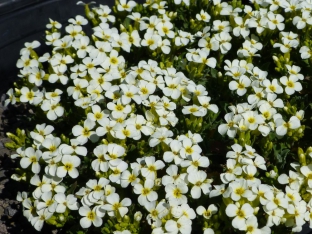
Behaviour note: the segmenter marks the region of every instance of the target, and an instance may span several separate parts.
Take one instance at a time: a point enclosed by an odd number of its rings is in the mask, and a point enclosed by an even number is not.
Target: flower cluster
[[[16,64],[20,70],[19,79],[9,91],[5,105],[22,103],[33,110],[31,116],[32,128],[7,134],[13,140],[5,146],[17,151],[11,157],[21,165],[11,179],[26,181],[29,191],[19,192],[17,199],[22,203],[24,215],[39,232],[45,223],[57,226],[86,230],[99,230],[103,233],[181,233],[202,232],[206,234],[223,233],[233,229],[249,233],[275,233],[285,230],[300,231],[305,223],[312,220],[312,150],[304,134],[312,120],[304,117],[312,112],[309,103],[311,85],[310,78],[304,75],[311,70],[311,2],[304,0],[263,1],[254,0],[244,6],[241,1],[223,2],[219,0],[208,1],[184,0],[148,0],[143,4],[125,0],[118,0],[113,8],[103,5],[91,8],[91,3],[78,2],[85,7],[86,17],[79,15],[69,20],[66,27],[50,18],[47,28],[45,42],[52,49],[39,56],[35,50],[41,42],[26,43]],[[93,32],[89,37],[86,29],[91,23]]]

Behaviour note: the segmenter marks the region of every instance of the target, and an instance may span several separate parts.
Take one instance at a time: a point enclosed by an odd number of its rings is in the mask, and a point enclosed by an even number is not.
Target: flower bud
[[[277,173],[273,170],[272,169],[269,173],[269,177],[273,179],[275,179],[277,177]]]
[[[62,214],[60,214],[58,218],[62,223],[65,219],[64,215]]]
[[[297,154],[298,152],[299,161],[302,166],[305,166],[306,164],[306,155],[304,153],[303,149],[299,147],[298,146]]]
[[[126,214],[123,218],[123,222],[128,223],[130,223],[130,217],[127,215]]]
[[[312,152],[312,147],[310,147],[312,146],[308,147],[307,151],[306,149],[306,154],[312,156],[311,154]]]
[[[276,62],[280,61],[279,60],[277,56],[272,56],[273,60]]]
[[[135,221],[139,222],[142,218],[142,213],[139,211],[135,213],[134,216]]]

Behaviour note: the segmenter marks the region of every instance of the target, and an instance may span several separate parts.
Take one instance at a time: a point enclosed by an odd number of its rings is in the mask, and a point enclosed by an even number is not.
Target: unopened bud
[[[138,223],[142,218],[142,213],[139,211],[134,214],[134,218]]]
[[[279,60],[277,56],[272,56],[273,60],[276,62],[280,61]]]
[[[63,222],[65,219],[64,215],[60,214],[59,217],[58,217],[61,222]]]
[[[269,177],[274,179],[275,177],[276,179],[277,173],[273,170],[271,170],[269,173]]]

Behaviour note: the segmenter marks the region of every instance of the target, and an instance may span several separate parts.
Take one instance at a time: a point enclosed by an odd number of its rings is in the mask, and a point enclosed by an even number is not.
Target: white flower
[[[125,60],[123,56],[119,55],[119,54],[115,49],[111,50],[109,56],[106,57],[103,63],[101,63],[101,66],[104,67],[117,68],[120,64],[124,64],[125,62]],[[92,65],[94,66],[97,64]]]
[[[300,227],[304,225],[306,223],[305,220],[305,214],[307,210],[307,203],[303,200],[300,201],[295,203],[288,206],[287,211],[289,214],[294,215],[296,225]]]
[[[242,197],[249,198],[252,194],[252,193],[248,188],[247,181],[243,179],[238,179],[240,180],[233,181],[229,184],[229,188],[230,186],[232,192],[231,193],[231,199],[234,201],[239,201]]]
[[[156,85],[154,83],[148,82],[144,80],[140,80],[138,84],[138,88],[140,89],[139,91],[139,95],[140,95],[142,100],[146,100],[149,96],[150,95],[154,93],[156,89]]]
[[[44,209],[47,209],[49,212],[54,213],[56,210],[57,204],[51,191],[47,191],[49,192],[44,192],[41,196],[41,200],[43,201],[38,202],[37,207],[36,206],[37,211]]]
[[[121,103],[124,105],[126,105],[130,103],[132,98],[137,104],[141,104],[142,98],[137,94],[139,90],[136,86],[132,85],[121,84],[119,87],[122,89],[123,93],[123,95],[121,97]]]
[[[178,99],[180,97],[181,93],[180,88],[179,90],[179,85],[181,81],[181,77],[177,77],[165,76],[165,80],[166,86],[163,90],[164,95],[173,99]]]
[[[110,133],[112,136],[114,133],[113,128],[116,124],[117,122],[115,120],[111,120],[108,118],[104,118],[98,121],[98,122],[100,126],[96,129],[96,134],[99,136],[103,136],[107,134],[108,133]]]
[[[100,5],[100,7],[95,11],[99,14],[99,18],[100,18],[102,22],[106,22],[108,21],[114,23],[115,21],[115,16],[111,15],[110,14],[112,10],[109,6],[105,5]]]
[[[34,148],[30,147],[29,147],[25,150],[25,154],[23,158],[21,159],[20,164],[22,168],[28,168],[31,164],[32,166],[32,168],[31,169],[33,173],[38,174],[40,171],[41,165],[40,167],[39,161],[42,155],[42,153],[40,150],[36,150],[35,152]]]
[[[304,79],[303,75],[299,73],[301,69],[299,66],[293,65],[291,66],[287,64],[285,64],[286,67],[291,78],[293,76],[299,79],[299,80],[303,80]]]
[[[211,18],[211,17],[208,13],[203,10],[201,10],[199,14],[196,14],[196,18],[200,21],[209,22]]]
[[[289,205],[288,202],[289,201],[285,198],[285,194],[282,192],[278,192],[277,194],[269,193],[265,193],[264,196],[268,201],[265,206],[266,210],[268,211],[273,210],[278,208],[282,208],[287,209]]]
[[[260,111],[262,116],[265,119],[263,120],[268,120],[272,119],[272,118],[277,112],[277,111],[274,107],[273,109],[269,103],[262,103],[264,104],[260,105],[259,110]]]
[[[127,0],[119,0],[119,4],[117,6],[117,10],[120,11],[126,11],[131,12],[132,10],[137,4],[135,1],[131,1],[127,2]]]
[[[69,96],[72,96],[76,101],[79,97],[80,98],[82,90],[88,86],[89,85],[88,81],[84,79],[79,79],[77,78],[73,80],[74,86],[70,86],[67,88],[67,92]]]
[[[267,88],[264,90],[269,93],[274,93],[278,94],[283,93],[283,89],[279,84],[277,79],[274,79],[271,81],[267,79],[262,82],[262,85]]]
[[[169,175],[164,175],[162,178],[162,184],[165,185],[165,186],[169,184],[173,184],[184,183],[184,178],[185,180],[186,173],[181,173],[183,174],[178,173],[178,169],[177,165],[171,165],[166,169],[166,173]]]
[[[104,155],[107,151],[107,146],[105,145],[98,145],[93,151],[94,155],[98,158],[94,160],[93,160],[91,164],[92,167],[94,171],[98,171],[107,172],[109,168],[109,167],[108,163],[104,157]]]
[[[128,168],[128,164],[125,162],[121,160],[114,160],[110,161],[109,166],[112,172],[109,177],[110,181],[114,182],[115,183],[120,184],[120,179],[122,172],[126,170]]]
[[[105,192],[104,190],[105,186],[109,184],[111,182],[107,179],[102,177],[98,180],[94,179],[90,179],[86,184],[87,188],[89,188],[93,190],[87,194],[87,198],[91,201],[96,201],[101,198],[104,194]]]
[[[77,50],[77,54],[79,58],[85,58],[87,54],[87,52],[89,52],[91,48],[89,45],[90,41],[89,37],[85,36],[81,36],[81,37],[76,39],[73,43],[72,46]]]
[[[44,151],[42,156],[44,160],[45,159],[48,159],[54,157],[52,156],[57,156],[59,150],[58,147],[60,145],[61,141],[61,139],[57,137],[53,137],[49,138],[47,137],[43,140],[42,145],[43,147],[47,149],[48,149],[48,151]]]
[[[245,123],[250,130],[255,130],[258,126],[259,124],[263,124],[264,122],[264,118],[263,116],[258,114],[257,112],[253,111],[247,111],[244,113],[242,113],[242,115],[245,121]]]
[[[207,168],[210,164],[208,157],[200,155],[198,152],[195,152],[186,158],[190,160],[185,160],[181,162],[181,166],[184,167],[188,167],[187,170],[188,173],[190,173],[198,171],[198,167],[202,167]]]
[[[219,43],[219,47],[222,54],[227,54],[225,53],[229,52],[232,47],[231,43],[230,42],[232,38],[228,32],[220,32],[222,33],[215,34],[215,38]]]
[[[303,11],[301,17],[299,16],[295,16],[292,21],[293,23],[297,28],[297,29],[301,29],[305,28],[307,24],[310,25],[312,25],[312,21],[311,14],[309,11]]]
[[[140,185],[139,183],[134,185],[134,193],[139,194],[141,195],[138,197],[138,201],[140,205],[144,206],[148,203],[157,200],[158,196],[158,194],[154,191],[153,190],[154,184],[154,180],[151,180],[147,178],[144,183],[144,187],[141,183]]]
[[[225,191],[225,184],[221,184],[223,185],[214,185],[214,188],[216,188],[212,190],[209,195],[210,198],[218,196],[224,193]]]
[[[31,223],[37,231],[41,231],[42,228],[45,221],[50,219],[50,217],[54,214],[50,212],[49,213],[48,209],[43,209],[36,211],[36,212],[38,216],[33,217],[30,221]]]
[[[301,55],[302,60],[303,59],[307,59],[310,58],[312,54],[312,50],[311,50],[306,46],[302,46],[299,51]]]
[[[88,140],[89,138],[92,142],[96,142],[98,140],[98,136],[96,135],[95,131],[92,131],[95,125],[95,122],[89,119],[86,119],[84,122],[84,126],[76,125],[72,128],[72,132],[74,136],[76,136],[80,144],[85,144]]]
[[[274,210],[268,210],[265,205],[263,208],[266,213],[267,215],[268,213],[267,224],[265,224],[269,227],[273,226],[274,225],[279,226],[283,217],[285,213],[284,209],[280,208],[272,209]]]
[[[129,138],[138,139],[140,134],[138,130],[137,130],[135,126],[130,124],[130,125],[123,126],[122,124],[118,123],[113,127],[113,130],[114,134],[112,134],[115,138],[120,139],[124,139]]]
[[[170,233],[175,233],[190,234],[192,230],[192,221],[184,216],[182,216],[176,221],[172,220],[172,219],[167,221],[165,225],[165,229]]]
[[[29,56],[29,54],[25,54],[21,56],[20,59],[18,59],[16,66],[19,68],[29,68],[38,67],[39,64],[37,60],[35,59],[31,59]]]
[[[189,6],[190,4],[190,0],[174,0],[174,2],[176,5],[180,5],[182,1],[184,4],[185,2],[185,5]]]
[[[292,189],[288,186],[286,186],[285,193],[286,191],[286,196],[285,196],[286,198],[289,202],[297,205],[302,199],[298,191],[299,190],[294,190]]]
[[[273,30],[277,28],[281,31],[284,30],[285,26],[285,24],[281,22],[285,21],[284,20],[284,17],[282,15],[278,14],[274,14],[273,12],[269,11],[267,14],[268,21],[267,24],[269,29]]]
[[[295,76],[290,76],[288,77],[284,76],[280,78],[280,82],[284,85],[286,86],[285,89],[286,94],[290,95],[294,94],[295,91],[300,92],[302,90],[302,86],[300,82],[296,82],[298,81],[298,78]]]
[[[55,41],[60,39],[61,34],[58,32],[54,32],[51,34],[46,35],[46,41],[47,39],[46,44],[48,45],[52,45]],[[43,61],[38,60],[41,62]]]
[[[131,183],[132,187],[133,186],[141,181],[140,180],[138,177],[139,173],[139,171],[137,170],[132,170],[132,172],[130,172],[127,170],[126,170],[122,172],[120,180],[121,187],[126,188]]]
[[[145,33],[144,35],[144,39],[142,39],[141,44],[143,46],[147,46],[150,48],[148,49],[155,50],[157,48],[161,41],[161,36],[156,34],[150,33]]]
[[[80,15],[78,15],[74,18],[72,18],[68,20],[68,22],[73,24],[76,25],[84,25],[88,24],[88,23],[87,19]]]
[[[281,174],[278,178],[278,182],[281,184],[288,184],[290,188],[295,190],[297,191],[300,187],[301,184],[303,180],[303,178],[302,174],[295,172],[291,170],[289,170],[289,176],[285,174]],[[311,185],[312,185],[312,180],[311,183],[310,181]],[[303,168],[299,169],[302,170],[302,169]],[[312,176],[312,173],[311,174]]]
[[[128,209],[127,207],[131,205],[131,200],[128,198],[124,198],[121,202],[119,196],[117,193],[113,193],[106,197],[106,202],[108,203],[100,207],[107,211],[109,216],[115,216],[118,214],[122,217],[123,217],[128,213]]]
[[[232,159],[228,159],[226,165],[227,170],[226,172],[221,174],[220,177],[223,183],[227,184],[228,183],[235,180],[237,177],[238,176],[242,174],[242,169],[239,165],[235,165],[237,164],[236,160]],[[227,158],[228,156],[228,154],[232,152],[233,153],[235,152],[231,151],[227,153]],[[233,156],[238,159],[240,158],[235,156]]]
[[[292,116],[288,122],[285,122],[282,118],[278,118],[275,120],[276,128],[276,134],[280,136],[284,136],[287,133],[288,129],[296,129],[300,127],[301,125],[300,121],[296,116]]]
[[[58,101],[48,100],[44,100],[42,103],[41,108],[43,111],[47,111],[47,118],[52,121],[57,119],[59,117],[63,116],[64,112],[64,108],[60,105]]]
[[[273,46],[274,48],[279,47],[281,51],[281,52],[286,53],[290,51],[292,47],[293,48],[297,48],[298,44],[299,46],[299,41],[297,40],[290,40],[284,37],[281,39],[283,44],[277,43],[276,42]]]
[[[165,186],[166,196],[166,197],[171,205],[175,205],[175,206],[188,203],[187,202],[187,197],[183,194],[185,194],[188,192],[188,188],[186,184],[184,183],[180,183],[176,184],[169,184]]]
[[[202,216],[206,219],[210,219],[213,214],[217,213],[218,209],[216,205],[212,204],[210,204],[206,210],[203,206],[201,206],[197,207],[196,211],[198,215],[204,215]]]
[[[49,181],[41,186],[41,190],[43,193],[47,192],[52,191],[56,193],[65,193],[66,188],[61,184],[59,183],[61,183],[63,179],[56,176],[49,176]]]
[[[162,142],[168,145],[172,140],[173,139],[169,138],[173,136],[173,132],[169,130],[165,127],[160,127],[162,128],[157,128],[155,132],[151,135],[151,137],[149,141],[149,146],[152,147],[156,146],[157,145]]]
[[[242,17],[235,17],[234,20],[237,26],[233,29],[233,34],[237,37],[241,36],[240,35],[244,38],[245,38],[249,35],[250,31],[248,27],[247,26],[248,21],[245,20],[245,23]]]
[[[44,70],[42,70],[37,67],[32,67],[31,69],[30,67],[30,71],[31,75],[30,73],[28,77],[29,82],[35,84],[36,86],[40,86],[42,83],[42,79],[44,78],[45,74]]]
[[[312,164],[310,164],[306,166],[302,166],[300,169],[300,172],[305,176],[308,183],[308,185],[311,189],[312,187]]]
[[[206,228],[203,233],[204,234],[215,234],[214,230],[210,228]]]
[[[53,67],[58,67],[58,71],[62,73],[64,73],[67,69],[67,64],[73,63],[74,61],[72,57],[68,55],[61,55],[60,53],[56,53],[51,59],[50,62]]]
[[[10,97],[9,98],[5,100],[4,105],[5,107],[9,105],[10,102],[13,106],[16,102],[16,96],[15,98],[13,88],[10,88],[7,92],[6,94]]]
[[[193,37],[192,36],[190,33],[180,30],[178,30],[178,35],[176,35],[175,40],[175,45],[178,46],[184,46],[188,44],[191,38],[191,41]]]
[[[215,20],[213,22],[213,28],[211,28],[215,31],[222,32],[230,32],[231,30],[230,22],[229,21],[225,21]]]
[[[182,112],[184,115],[191,114],[198,117],[202,117],[206,115],[207,112],[208,111],[200,106],[194,105],[194,104],[191,106],[184,106],[182,110]]]
[[[171,49],[170,47],[171,45],[170,41],[167,39],[163,39],[165,40],[162,40],[159,46],[164,54],[169,54]]]
[[[158,29],[158,34],[163,37],[166,36],[169,38],[173,38],[175,34],[174,35],[174,31],[170,30],[173,28],[173,24],[171,22],[167,21],[165,22],[159,22],[156,26],[157,31]]]
[[[86,206],[83,206],[79,208],[79,214],[84,217],[80,219],[80,224],[82,228],[89,228],[92,224],[96,227],[97,227],[101,226],[103,222],[102,218],[98,215],[96,211],[96,207],[94,207],[91,211],[90,207]]]
[[[209,55],[209,51],[207,50],[199,50],[198,53],[198,55],[194,56],[194,62],[198,63],[202,63],[208,66],[208,67],[215,68],[217,63],[217,60],[213,57],[208,57]]]
[[[160,160],[155,161],[155,157],[153,156],[148,156],[150,157],[146,157],[145,160],[146,166],[141,169],[141,173],[143,177],[148,178],[152,180],[156,179],[157,177],[157,170],[159,170],[165,167],[165,164]]]
[[[122,114],[128,114],[130,113],[132,109],[130,105],[123,105],[119,99],[116,104],[112,102],[110,102],[107,104],[107,108],[112,111],[111,113],[113,118],[117,119],[124,115]]]
[[[54,41],[53,44],[54,48],[53,50],[55,51],[63,49],[66,49],[70,47],[72,43],[73,39],[72,36],[68,35],[66,36],[65,36],[60,39]]]
[[[60,23],[49,18],[49,24],[46,25],[46,26],[48,29],[53,28],[55,28],[60,29],[62,26]]]
[[[258,221],[256,217],[254,216],[249,217],[246,221],[246,225],[241,229],[240,230],[246,231],[246,234],[261,234],[263,233],[261,229],[258,229]]]
[[[218,127],[218,132],[222,135],[224,135],[226,133],[230,138],[234,138],[238,129],[238,125],[237,124],[241,117],[233,114],[235,113],[230,112],[225,115],[225,117],[224,117],[227,123],[225,124],[220,124]]]
[[[229,83],[229,89],[232,90],[236,90],[236,91],[239,96],[243,96],[247,91],[247,89],[246,88],[250,86],[251,82],[251,81],[247,76],[243,75],[239,78],[238,82],[234,80]]]
[[[147,217],[148,222],[151,226],[152,224],[152,220],[158,222],[165,216],[167,215],[169,211],[168,209],[169,207],[167,203],[166,204],[164,200],[160,200],[162,201],[156,203],[156,201],[151,202],[146,204],[145,207],[145,208],[149,213]]]
[[[197,199],[201,197],[201,190],[206,195],[210,192],[211,186],[211,180],[205,179],[207,178],[207,174],[203,171],[194,171],[191,173],[189,173],[187,179],[193,186],[191,190],[191,194],[192,198]]]
[[[39,104],[42,100],[42,96],[43,96],[41,92],[39,91],[37,87],[32,87],[34,88],[30,89],[27,87],[22,87],[20,91],[21,92],[20,101],[25,103],[30,102],[28,103],[36,105]]]
[[[58,167],[56,173],[57,176],[61,178],[65,177],[67,173],[68,173],[70,177],[75,178],[77,178],[79,174],[79,173],[76,167],[77,167],[80,165],[81,161],[79,157],[75,156],[68,155],[64,155],[61,160],[63,165]]]
[[[245,228],[246,226],[246,219],[247,219],[253,216],[254,209],[253,209],[249,203],[246,203],[241,206],[238,204],[229,204],[226,209],[225,211],[227,216],[231,217],[235,217],[232,221],[232,225],[233,227],[241,230]]]

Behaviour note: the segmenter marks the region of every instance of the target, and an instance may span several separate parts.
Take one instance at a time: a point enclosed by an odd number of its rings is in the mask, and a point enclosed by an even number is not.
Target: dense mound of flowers
[[[11,157],[19,161],[20,166],[11,178],[22,183],[29,190],[18,193],[17,198],[22,204],[24,215],[36,230],[41,230],[44,223],[67,228],[69,233],[84,233],[88,230],[94,233],[206,233],[280,233],[301,230],[304,224],[312,220],[312,148],[310,144],[311,128],[311,86],[312,42],[311,38],[312,20],[311,14],[312,4],[311,0],[254,0],[245,5],[240,1],[222,2],[218,0],[148,0],[143,4],[125,0],[117,0],[112,10],[109,6],[78,2],[85,7],[86,15],[69,19],[66,27],[50,18],[44,42],[52,49],[43,55],[38,55],[35,51],[41,44],[37,41],[25,43],[16,66],[20,69],[19,79],[7,93],[8,97],[4,104],[25,104],[32,110],[28,117],[31,129],[17,129],[16,133],[7,133],[12,140],[6,147],[17,151]]]

